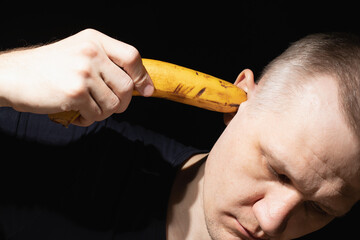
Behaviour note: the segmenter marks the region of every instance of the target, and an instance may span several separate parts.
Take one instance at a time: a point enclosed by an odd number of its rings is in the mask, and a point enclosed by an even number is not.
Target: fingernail
[[[143,94],[145,97],[148,97],[152,95],[154,91],[154,87],[150,84],[146,85],[144,89]]]

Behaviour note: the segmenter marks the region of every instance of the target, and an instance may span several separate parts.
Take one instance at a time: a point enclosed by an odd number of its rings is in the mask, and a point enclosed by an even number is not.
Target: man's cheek
[[[214,202],[215,207],[225,208],[239,206],[239,204],[248,205],[256,197],[252,196],[262,190],[258,186],[258,172],[256,167],[245,164],[243,163],[247,160],[239,160],[227,158],[228,159],[209,159],[210,161],[206,163],[205,173],[204,192],[208,194],[208,200]],[[215,164],[216,161],[220,164]]]

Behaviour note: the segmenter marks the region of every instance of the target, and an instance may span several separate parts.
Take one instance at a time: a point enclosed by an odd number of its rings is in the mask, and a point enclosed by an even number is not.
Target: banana
[[[240,104],[247,99],[246,93],[241,89],[234,85],[228,82],[201,72],[173,64],[161,61],[149,59],[141,59],[154,84],[155,90],[152,97],[162,98],[214,111],[226,113],[236,112]],[[79,112],[73,111],[69,111],[47,115],[50,119],[67,127],[70,124],[80,115]],[[137,91],[133,91],[133,96],[138,96],[140,95]]]

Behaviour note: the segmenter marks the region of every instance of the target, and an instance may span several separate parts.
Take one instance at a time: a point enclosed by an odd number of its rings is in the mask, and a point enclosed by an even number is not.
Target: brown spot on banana
[[[206,88],[206,87],[202,88],[195,96],[195,98],[198,98],[199,97],[205,92]]]

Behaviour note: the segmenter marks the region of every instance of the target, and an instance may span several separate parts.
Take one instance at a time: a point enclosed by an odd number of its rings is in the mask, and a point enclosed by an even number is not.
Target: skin
[[[175,183],[169,205],[167,239],[293,239],[317,230],[324,226],[337,216],[345,215],[360,198],[360,178],[359,143],[348,127],[340,112],[335,81],[326,76],[320,76],[305,87],[286,112],[275,114],[270,111],[265,111],[255,115],[251,110],[251,105],[262,84],[256,85],[251,70],[245,70],[239,76],[235,84],[247,91],[249,100],[243,103],[235,116],[227,116],[225,119],[229,124],[211,151],[206,162],[200,166],[188,164],[184,166]],[[194,174],[189,176],[189,171],[192,167]]]
[[[127,108],[130,102],[133,89],[137,90],[144,96],[151,96],[154,89],[152,82],[142,63],[140,55],[136,48],[92,29],[87,29],[60,41],[48,45],[0,53],[0,107],[8,106],[20,111],[46,114],[72,110],[79,111],[81,115],[73,124],[87,127],[95,121],[100,121],[115,113],[121,113]]]

